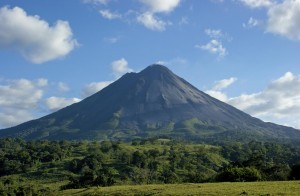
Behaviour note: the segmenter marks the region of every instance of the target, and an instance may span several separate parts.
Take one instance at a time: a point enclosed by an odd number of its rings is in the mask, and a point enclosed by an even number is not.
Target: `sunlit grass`
[[[284,181],[280,182],[251,182],[229,183],[215,183],[193,184],[178,184],[156,185],[126,185],[122,186],[102,187],[93,187],[85,189],[69,190],[63,191],[61,195],[202,195],[217,196],[248,195],[252,195],[269,196],[276,195],[287,196],[300,195],[300,181]]]

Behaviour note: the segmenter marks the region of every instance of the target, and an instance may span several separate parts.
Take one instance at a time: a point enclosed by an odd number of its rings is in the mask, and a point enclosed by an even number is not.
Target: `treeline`
[[[22,173],[24,173],[35,170],[44,163],[53,162],[63,160],[72,154],[71,148],[72,149],[74,145],[67,141],[29,141],[27,142],[21,139],[5,138],[7,139],[0,139],[0,176]]]
[[[30,173],[38,175],[42,172],[48,171],[52,168],[61,168],[58,172],[63,173],[69,179],[67,184],[63,185],[60,189],[79,188],[93,186],[110,186],[116,184],[142,184],[165,183],[193,183],[223,181],[271,181],[300,179],[300,148],[293,146],[284,144],[270,143],[266,143],[254,141],[246,143],[233,142],[220,145],[214,145],[189,143],[167,139],[163,139],[155,138],[143,140],[137,140],[127,143],[112,141],[93,142],[83,141],[26,141],[19,139],[6,138],[8,139],[0,139],[0,174],[1,178],[0,189],[6,188],[13,183],[8,180],[10,175],[15,174],[23,174]]]

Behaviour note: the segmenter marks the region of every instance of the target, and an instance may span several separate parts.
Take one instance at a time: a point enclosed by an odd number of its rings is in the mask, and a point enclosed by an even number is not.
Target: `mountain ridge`
[[[233,132],[237,132],[242,135],[254,135],[253,138],[271,138],[282,139],[286,138],[290,139],[295,138],[300,139],[300,131],[289,127],[264,122],[245,113],[204,93],[180,77],[176,75],[165,66],[155,64],[149,66],[138,73],[128,73],[124,75],[119,79],[102,90],[79,102],[36,120],[33,120],[11,128],[0,130],[0,137],[21,137],[29,139],[129,139],[163,135],[180,138],[196,138],[200,139],[211,138],[226,134],[235,137]]]

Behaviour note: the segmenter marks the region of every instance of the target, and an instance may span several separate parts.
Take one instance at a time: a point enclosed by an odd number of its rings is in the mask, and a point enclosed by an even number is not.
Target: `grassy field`
[[[63,195],[105,195],[169,195],[199,195],[220,196],[247,195],[270,196],[274,195],[287,196],[300,196],[300,181],[283,181],[281,182],[253,182],[231,183],[215,183],[193,184],[179,184],[157,185],[135,185],[125,186],[99,187],[94,187],[86,189],[77,189],[67,190],[59,193]]]

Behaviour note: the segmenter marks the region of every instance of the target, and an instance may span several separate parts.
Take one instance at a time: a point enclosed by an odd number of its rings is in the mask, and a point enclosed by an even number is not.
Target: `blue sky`
[[[68,105],[79,101],[103,88],[127,72],[137,72],[154,63],[163,64],[201,90],[254,116],[264,120],[300,128],[300,0],[129,0],[71,0],[67,1],[49,0],[1,0],[0,5],[0,128],[9,127],[50,113]]]

